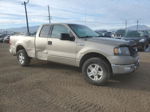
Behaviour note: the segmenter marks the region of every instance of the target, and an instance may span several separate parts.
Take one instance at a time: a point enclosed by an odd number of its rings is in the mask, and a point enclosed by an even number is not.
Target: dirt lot
[[[82,75],[78,69],[79,68],[70,67],[65,65],[55,64],[54,63],[37,61],[37,60],[32,61],[31,66],[25,68],[21,67],[17,64],[16,57],[11,56],[8,51],[8,46],[6,45],[2,46],[2,43],[0,46],[0,112],[150,112],[150,53],[140,53],[141,59],[141,65],[139,69],[135,73],[128,75],[118,75],[113,78],[107,85],[102,87],[100,86],[94,86],[89,84],[84,80]]]

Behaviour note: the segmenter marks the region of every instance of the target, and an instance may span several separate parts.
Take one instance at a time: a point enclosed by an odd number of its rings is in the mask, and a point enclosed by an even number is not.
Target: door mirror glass
[[[59,39],[63,40],[67,40],[74,41],[74,37],[71,37],[70,34],[66,33],[61,33],[61,38]]]

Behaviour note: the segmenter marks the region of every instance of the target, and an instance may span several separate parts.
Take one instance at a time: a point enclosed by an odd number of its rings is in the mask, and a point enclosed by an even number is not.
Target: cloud
[[[52,22],[69,22],[76,23],[85,24],[93,28],[117,28],[124,27],[124,21],[127,20],[129,25],[135,24],[137,19],[139,19],[141,24],[145,24],[150,25],[150,19],[149,21],[150,15],[149,11],[150,9],[150,1],[148,0],[96,0],[92,1],[86,0],[83,1],[79,0],[30,0],[30,2],[27,6],[29,18],[30,25],[40,24],[48,22],[47,5],[50,5],[51,9]],[[13,27],[17,24],[18,26],[25,25],[25,21],[24,6],[20,4],[24,1],[22,0],[0,0],[0,22],[1,26],[0,27]]]

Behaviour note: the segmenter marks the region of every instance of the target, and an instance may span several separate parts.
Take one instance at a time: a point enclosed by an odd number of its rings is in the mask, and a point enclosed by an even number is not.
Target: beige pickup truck
[[[139,64],[139,57],[137,53],[136,48],[134,48],[134,43],[132,43],[128,41],[113,39],[99,37],[98,34],[89,28],[83,25],[73,24],[46,24],[44,25],[43,25],[39,28],[35,37],[29,36],[11,36],[10,39],[10,53],[17,56],[18,61],[20,65],[25,66],[29,65],[31,59],[34,58],[41,60],[43,60],[60,63],[69,65],[79,67],[81,68],[86,80],[91,83],[97,85],[102,85],[106,83],[109,78],[115,74],[125,74],[133,72],[136,70]]]

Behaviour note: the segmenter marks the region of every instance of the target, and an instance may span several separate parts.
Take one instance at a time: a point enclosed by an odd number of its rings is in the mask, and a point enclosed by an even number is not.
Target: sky
[[[54,23],[74,23],[83,24],[88,26],[94,29],[105,29],[124,28],[125,26],[125,22],[127,19],[128,25],[128,26],[136,24],[136,21],[139,20],[139,24],[144,24],[150,26],[150,0],[30,0],[27,6],[29,21],[29,25],[32,26],[48,23],[48,13],[47,8],[48,4],[50,7],[51,17],[51,21]],[[25,14],[24,7],[22,4],[24,0],[0,0],[0,29],[4,29],[11,28],[26,26]]]

